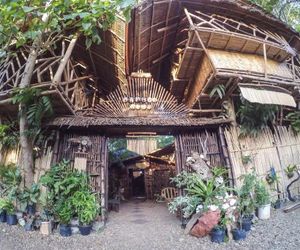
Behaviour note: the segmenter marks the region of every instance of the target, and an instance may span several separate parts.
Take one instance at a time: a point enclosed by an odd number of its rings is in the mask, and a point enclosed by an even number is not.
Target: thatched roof
[[[155,79],[168,85],[170,66],[170,59],[172,50],[177,46],[180,38],[179,32],[184,33],[184,28],[179,26],[180,22],[185,18],[183,9],[194,11],[198,10],[202,12],[218,14],[222,15],[251,24],[257,25],[259,27],[279,34],[285,37],[288,41],[299,34],[281,21],[272,15],[267,13],[257,6],[248,2],[250,1],[228,0],[178,0],[172,1],[158,0],[146,1],[141,2],[139,7],[134,10],[133,19],[128,28],[130,35],[128,40],[130,71],[134,71],[141,69],[147,72],[151,72]]]

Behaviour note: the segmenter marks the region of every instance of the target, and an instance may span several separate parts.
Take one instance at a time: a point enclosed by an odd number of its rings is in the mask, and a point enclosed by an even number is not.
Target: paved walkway
[[[254,230],[250,232],[245,241],[239,242],[233,241],[219,245],[210,242],[210,238],[206,237],[200,239],[183,234],[179,220],[173,215],[169,214],[165,204],[160,204],[152,202],[129,202],[121,205],[119,213],[111,212],[107,226],[103,232],[93,233],[89,236],[73,235],[72,237],[64,238],[56,234],[49,236],[43,236],[36,232],[25,232],[23,228],[16,226],[10,226],[0,223],[0,250],[86,250],[90,249],[97,250],[105,249],[110,250],[163,250],[186,249],[190,250],[197,249],[211,250],[215,249],[220,250],[225,249],[250,250],[254,249],[265,250],[275,249],[300,250],[300,209],[287,215],[281,211],[272,211],[272,219],[265,221],[259,221]]]

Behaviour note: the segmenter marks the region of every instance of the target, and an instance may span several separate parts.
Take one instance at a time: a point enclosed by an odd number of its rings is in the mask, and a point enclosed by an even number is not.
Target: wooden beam
[[[68,61],[69,60],[76,43],[78,37],[75,34],[75,37],[71,40],[67,50],[64,56],[61,60],[58,68],[53,78],[53,84],[57,84],[61,81],[61,77],[66,66]]]

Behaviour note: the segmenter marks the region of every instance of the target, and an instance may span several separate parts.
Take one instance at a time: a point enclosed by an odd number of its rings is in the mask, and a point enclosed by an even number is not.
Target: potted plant
[[[284,170],[288,178],[290,179],[294,177],[294,173],[297,169],[297,166],[292,164],[290,164],[290,166],[289,164],[285,170]]]
[[[238,191],[239,208],[240,216],[240,225],[244,230],[249,231],[251,228],[252,220],[254,216],[255,206],[254,196],[255,190],[255,186],[257,179],[254,173],[250,173],[243,176],[243,183],[241,187]]]
[[[76,214],[78,215],[79,223],[79,230],[82,236],[83,235],[89,235],[92,229],[92,223],[96,218],[98,214],[99,210],[99,205],[95,195],[93,194],[88,190],[83,190],[85,191],[77,191],[72,198],[72,203],[75,209]]]
[[[23,192],[20,196],[20,200],[22,204],[23,204],[25,209],[22,210],[25,210],[30,215],[34,215],[36,212],[36,204],[40,195],[40,187],[39,185],[34,183],[30,188],[25,188]]]
[[[73,210],[72,205],[69,199],[68,199],[61,204],[57,210],[57,214],[59,219],[60,225],[60,235],[66,237],[71,236],[72,233],[70,223],[71,220],[73,215]]]
[[[258,210],[258,218],[261,219],[269,219],[270,217],[270,212],[271,204],[269,191],[268,191],[266,186],[263,181],[259,181],[256,183],[255,190],[255,199]]]
[[[50,235],[52,232],[52,221],[53,217],[51,216],[47,210],[43,210],[40,216],[41,221],[40,224],[40,233],[43,235]]]
[[[225,241],[226,232],[225,232],[227,220],[225,217],[225,215],[223,215],[218,225],[213,228],[211,232],[211,241],[217,243],[221,243]]]
[[[7,220],[7,207],[8,203],[9,203],[7,199],[3,198],[0,198],[0,222],[5,223]]]
[[[236,241],[243,240],[246,238],[246,231],[240,227],[238,227],[232,230],[233,239]]]
[[[17,222],[17,217],[15,213],[15,209],[14,205],[12,201],[8,201],[6,206],[7,218],[7,224],[10,225],[16,225],[18,221]]]

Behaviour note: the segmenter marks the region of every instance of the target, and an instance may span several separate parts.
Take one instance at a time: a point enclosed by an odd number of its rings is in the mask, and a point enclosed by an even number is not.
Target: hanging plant
[[[300,113],[299,111],[295,111],[290,113],[286,116],[286,118],[291,121],[290,122],[292,128],[295,133],[299,133],[300,131]]]
[[[269,185],[271,185],[277,182],[279,182],[279,178],[274,168],[272,166],[266,177],[266,180]]]
[[[288,178],[290,179],[294,177],[294,172],[297,170],[297,166],[293,164],[289,164],[291,165],[288,165],[286,169],[284,170]]]

